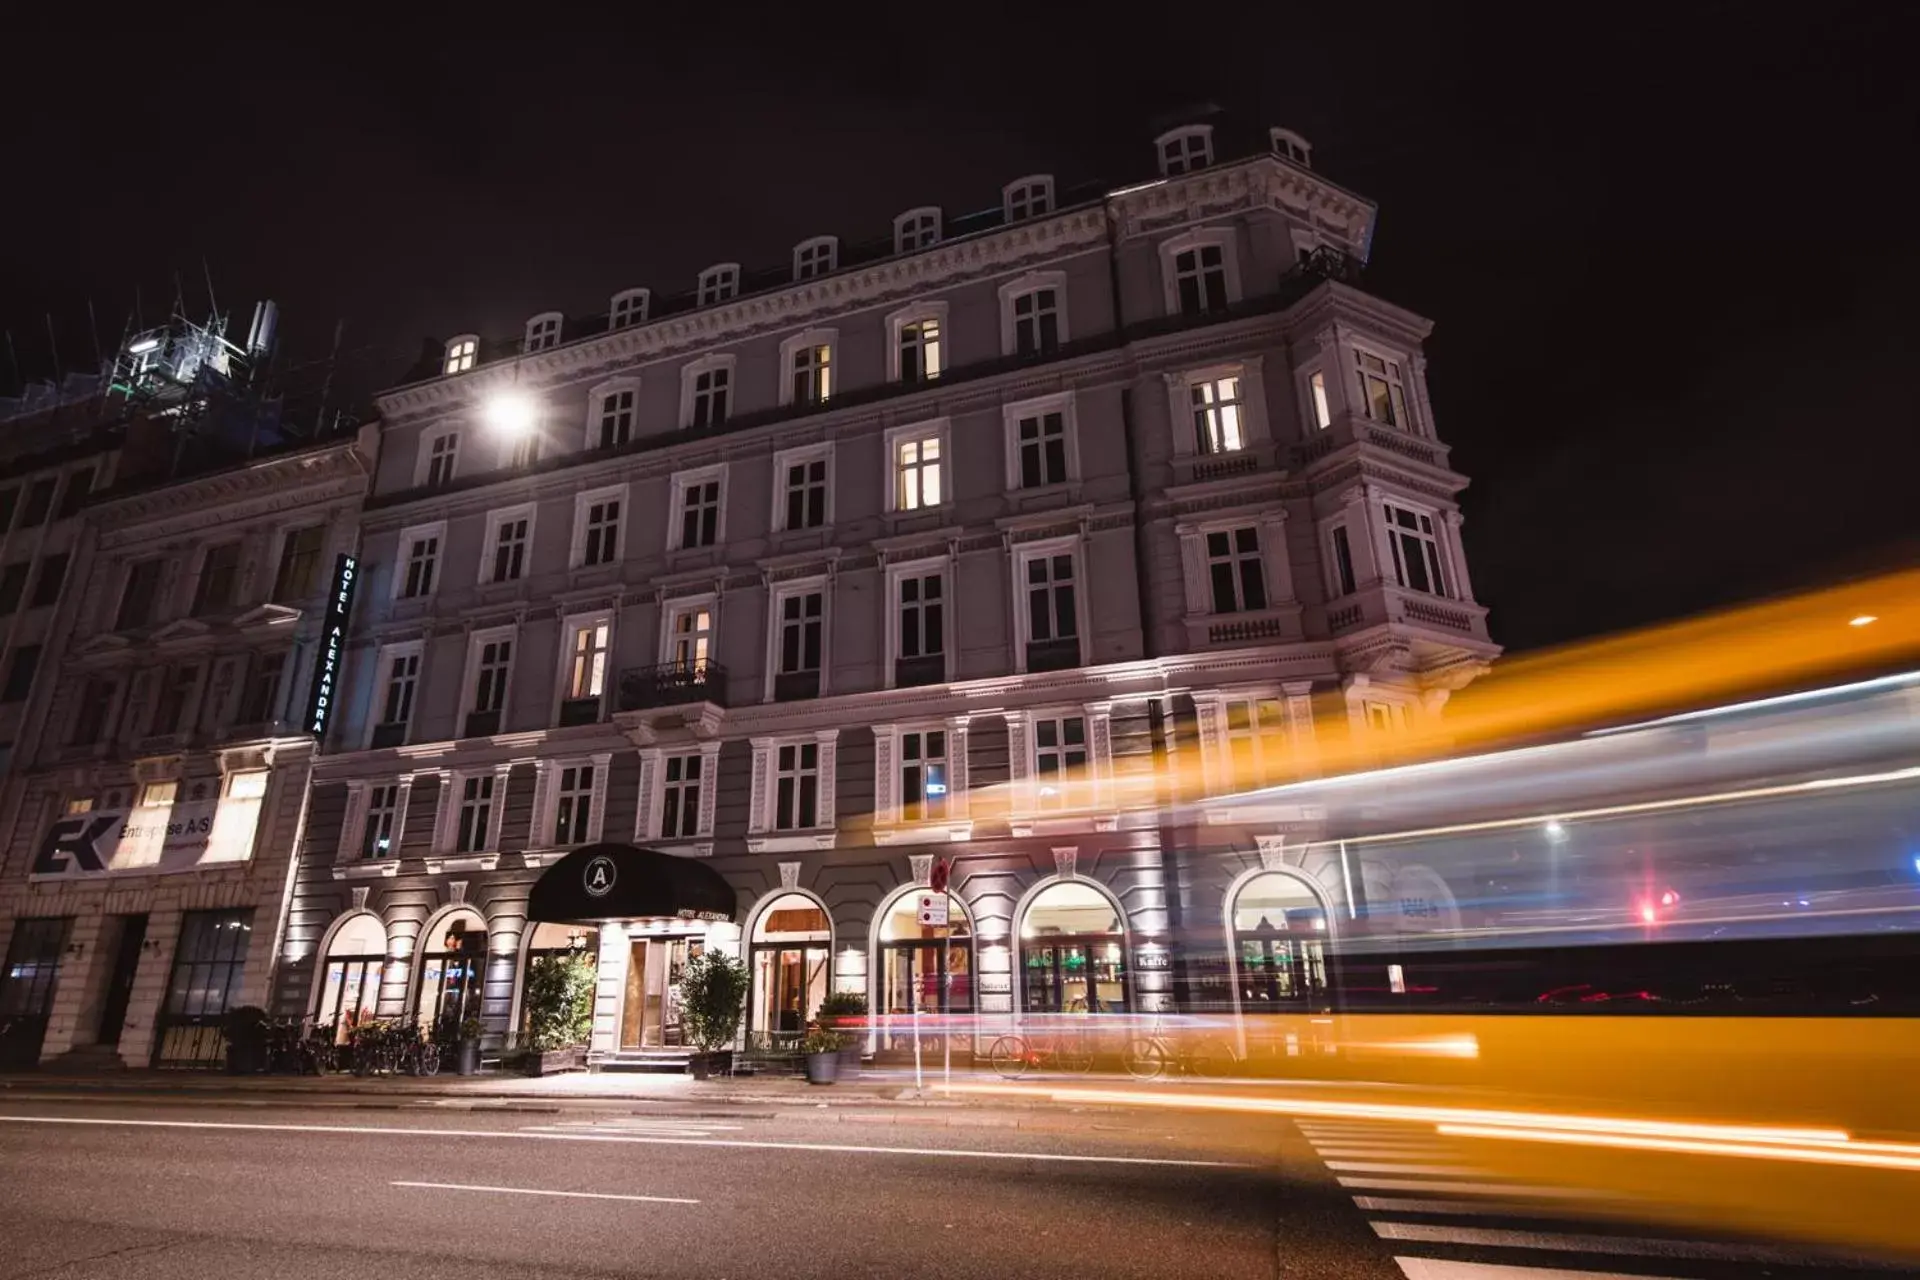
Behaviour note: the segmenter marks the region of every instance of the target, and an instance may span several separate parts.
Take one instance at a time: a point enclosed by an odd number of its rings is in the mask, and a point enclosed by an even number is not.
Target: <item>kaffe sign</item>
[[[204,865],[217,808],[215,799],[114,811],[73,814],[54,822],[37,851],[32,873],[36,876],[69,876],[119,872],[184,870]]]
[[[325,613],[305,717],[306,731],[318,738],[323,738],[332,714],[343,661],[348,620],[357,580],[357,561],[353,555],[342,553],[337,557],[334,578]]]

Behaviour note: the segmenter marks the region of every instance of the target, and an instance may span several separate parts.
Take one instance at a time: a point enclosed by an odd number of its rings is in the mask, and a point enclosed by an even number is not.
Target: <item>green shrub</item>
[[[817,1017],[823,1021],[847,1018],[863,1018],[869,1013],[866,997],[860,993],[835,991],[825,996],[819,1007]]]
[[[704,1051],[711,1052],[727,1048],[732,1045],[742,1014],[749,980],[746,965],[739,958],[708,949],[686,963],[679,984],[682,1026],[687,1039]]]
[[[528,1044],[533,1050],[544,1052],[586,1044],[590,1038],[596,977],[596,966],[581,953],[537,957],[531,964],[523,999],[528,1029]]]

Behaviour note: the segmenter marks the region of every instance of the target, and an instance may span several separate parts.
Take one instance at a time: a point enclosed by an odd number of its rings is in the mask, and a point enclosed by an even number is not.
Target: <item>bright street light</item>
[[[524,392],[510,390],[497,393],[488,400],[484,412],[487,422],[504,435],[515,437],[523,435],[532,430],[537,420],[537,408],[534,399]]]

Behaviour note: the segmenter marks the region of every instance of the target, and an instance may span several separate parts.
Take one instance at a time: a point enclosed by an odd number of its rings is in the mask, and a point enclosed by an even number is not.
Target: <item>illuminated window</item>
[[[740,269],[738,263],[724,263],[707,268],[698,275],[697,300],[699,306],[710,306],[734,297],[738,294]]]
[[[793,254],[793,273],[796,281],[809,279],[829,273],[837,266],[838,239],[829,235],[810,239],[795,247]]]
[[[557,846],[579,845],[590,841],[589,829],[595,794],[595,768],[591,764],[566,766],[560,769],[556,793],[553,842]]]
[[[1006,222],[1017,222],[1045,215],[1053,209],[1053,178],[1049,175],[1033,175],[1015,181],[1003,189],[1003,210]]]
[[[269,774],[267,770],[234,773],[228,777],[227,796],[232,799],[259,800],[265,796]]]
[[[632,437],[636,410],[636,391],[629,387],[606,392],[600,397],[598,411],[598,447],[605,449],[628,443]]]
[[[1076,785],[1084,779],[1088,762],[1086,723],[1083,716],[1037,717],[1033,723],[1035,802],[1039,808],[1064,808],[1076,805]]]
[[[645,322],[648,318],[650,302],[650,292],[642,287],[623,291],[613,296],[610,304],[609,317],[610,329],[618,330]]]
[[[1406,410],[1401,369],[1399,362],[1357,348],[1354,353],[1360,409],[1370,419],[1388,425],[1411,428],[1412,424]]]
[[[140,795],[140,807],[161,808],[172,806],[176,800],[179,783],[172,781],[147,783],[142,789]]]
[[[90,797],[76,797],[68,799],[65,803],[63,811],[66,816],[76,816],[85,814],[93,811],[95,807],[95,801]]]
[[[910,384],[938,379],[943,368],[941,321],[936,315],[902,321],[898,324],[897,354],[900,380]]]
[[[1332,415],[1329,401],[1324,373],[1316,370],[1308,379],[1309,393],[1312,406],[1314,426],[1319,429],[1330,428]]]
[[[832,391],[831,346],[823,343],[798,347],[790,354],[790,402],[801,405],[822,403],[830,397]]]
[[[776,750],[775,797],[772,827],[776,830],[796,830],[817,826],[819,787],[819,744],[814,742],[779,745]]]
[[[1437,596],[1447,595],[1440,551],[1432,517],[1428,514],[1387,502],[1383,508],[1397,584],[1403,588]]]
[[[555,311],[538,315],[529,320],[526,325],[524,347],[527,352],[536,352],[552,348],[558,344],[561,336],[563,316]]]
[[[444,375],[453,375],[472,369],[475,365],[477,358],[478,338],[473,335],[462,335],[451,340],[446,344],[443,371]]]
[[[428,443],[427,462],[422,483],[429,488],[439,488],[452,482],[455,477],[459,439],[458,433],[449,431],[432,437]]]
[[[904,731],[900,736],[900,807],[902,819],[908,821],[922,820],[939,821],[948,815],[950,802],[947,748],[947,734],[944,730]]]
[[[699,828],[700,803],[704,757],[699,752],[665,757],[662,763],[663,777],[660,837],[664,839],[689,838],[702,834]]]
[[[1227,530],[1216,530],[1206,533],[1205,539],[1213,612],[1222,613],[1264,610],[1266,606],[1264,576],[1258,528],[1248,526]]]
[[[942,432],[922,430],[893,439],[895,509],[906,511],[938,506],[944,501]]]
[[[1015,353],[1023,355],[1038,354],[1056,350],[1060,341],[1058,289],[1049,287],[1031,290],[1015,297],[1012,304]]]
[[[1211,126],[1195,125],[1171,131],[1163,135],[1156,141],[1162,176],[1174,177],[1212,164]]]
[[[1190,398],[1197,450],[1205,455],[1236,452],[1246,447],[1242,424],[1244,407],[1241,396],[1241,379],[1237,376],[1223,376],[1199,380],[1190,384]]]
[[[707,663],[713,639],[713,617],[711,609],[703,605],[677,607],[671,615],[668,630],[668,661],[676,667],[696,671]]]
[[[572,640],[567,683],[567,697],[571,699],[594,698],[602,695],[606,685],[607,666],[610,655],[610,625],[605,620],[572,625]]]
[[[896,253],[906,253],[929,247],[939,242],[942,230],[942,212],[936,207],[923,207],[907,211],[896,218],[894,224]]]

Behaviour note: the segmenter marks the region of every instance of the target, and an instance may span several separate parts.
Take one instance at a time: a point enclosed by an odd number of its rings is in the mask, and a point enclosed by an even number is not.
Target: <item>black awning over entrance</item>
[[[602,843],[577,848],[544,871],[530,893],[528,915],[531,922],[583,924],[642,918],[733,920],[737,905],[736,893],[716,871],[701,862],[624,844]]]

